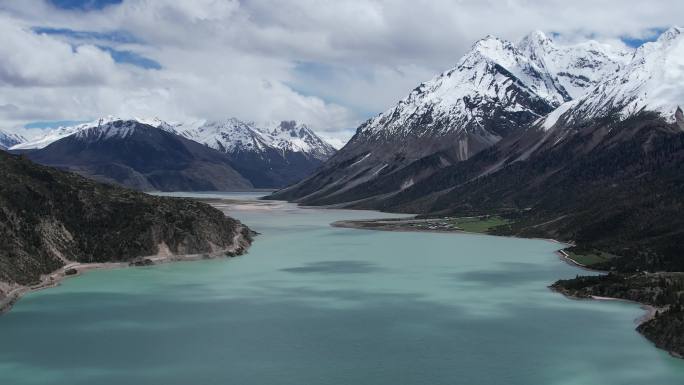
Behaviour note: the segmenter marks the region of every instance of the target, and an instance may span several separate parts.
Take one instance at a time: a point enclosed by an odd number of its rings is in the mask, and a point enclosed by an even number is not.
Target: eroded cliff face
[[[0,152],[0,280],[3,284],[0,289],[5,294],[18,286],[40,283],[41,277],[74,262],[86,263],[101,262],[126,262],[147,256],[195,254],[215,254],[238,255],[244,253],[251,243],[253,232],[243,224],[206,204],[186,199],[153,196],[119,187],[98,183],[80,176],[35,164],[22,157]]]

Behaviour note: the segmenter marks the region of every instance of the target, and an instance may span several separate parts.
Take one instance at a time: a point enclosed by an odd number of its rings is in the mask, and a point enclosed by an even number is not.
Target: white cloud
[[[452,66],[476,39],[490,33],[515,41],[534,28],[562,34],[565,40],[589,37],[616,42],[621,36],[648,37],[653,28],[672,26],[684,12],[684,2],[667,0],[642,5],[638,1],[492,0],[431,1],[423,0],[304,0],[281,2],[262,0],[237,1],[221,0],[125,0],[123,4],[86,12],[57,9],[42,0],[18,1],[0,1],[0,34],[4,35],[0,51],[0,119],[6,126],[36,120],[92,118],[103,114],[155,115],[172,120],[234,116],[249,120],[298,119],[331,138],[347,138],[363,117],[383,111],[419,83]],[[73,50],[68,37],[31,33],[32,25],[100,32],[122,31],[138,38],[141,42],[106,42],[117,49],[132,51],[161,63],[161,70],[147,70],[115,62],[91,40]]]
[[[42,87],[63,86],[67,87],[85,85],[97,86],[120,81],[125,77],[125,73],[119,70],[110,55],[91,45],[84,45],[72,48],[69,44],[56,40],[49,36],[36,34],[27,27],[8,17],[0,16],[0,35],[4,38],[0,48],[0,85],[11,87]]]

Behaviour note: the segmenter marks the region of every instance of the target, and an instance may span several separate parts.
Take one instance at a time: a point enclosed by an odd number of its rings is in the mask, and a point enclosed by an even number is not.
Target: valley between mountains
[[[661,308],[656,316],[638,329],[660,347],[679,355],[684,355],[684,281],[680,272],[684,271],[684,112],[684,30],[675,26],[631,52],[590,41],[573,45],[558,45],[542,32],[533,32],[517,44],[489,36],[475,43],[453,68],[416,87],[410,94],[385,112],[363,123],[349,142],[311,176],[272,195],[269,199],[284,199],[304,204],[419,214],[425,218],[500,216],[506,223],[487,230],[492,234],[555,239],[575,245],[567,251],[596,270],[610,271],[609,275],[556,282],[552,287],[566,294],[582,298],[606,296],[634,300]]]
[[[672,26],[656,39],[633,50],[592,41],[560,45],[539,30],[514,43],[490,35],[476,42],[454,67],[417,86],[391,108],[361,124],[344,148],[336,150],[304,124],[292,121],[257,124],[236,120],[176,123],[155,119],[105,117],[89,123],[54,129],[35,139],[0,131],[0,147],[16,155],[1,154],[4,184],[0,193],[1,237],[10,247],[1,251],[0,281],[25,285],[61,267],[69,260],[129,261],[141,256],[158,254],[162,242],[174,253],[206,253],[233,247],[238,234],[241,252],[252,242],[250,229],[201,203],[153,197],[120,187],[146,191],[222,191],[278,189],[265,198],[331,208],[367,209],[419,215],[411,224],[433,221],[459,231],[470,225],[490,235],[553,239],[573,245],[564,251],[575,261],[605,274],[558,281],[551,288],[575,298],[612,297],[643,303],[658,308],[653,317],[637,327],[640,332],[659,347],[681,357],[684,353],[684,92],[684,29]],[[142,211],[144,219],[135,229],[125,226]],[[100,243],[100,232],[116,235]],[[103,218],[120,218],[111,228]]]

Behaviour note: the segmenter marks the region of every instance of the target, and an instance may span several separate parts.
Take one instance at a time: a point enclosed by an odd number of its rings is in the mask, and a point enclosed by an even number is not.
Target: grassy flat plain
[[[588,252],[580,252],[565,250],[569,258],[580,264],[585,266],[589,266],[600,263],[606,262],[614,258],[616,258],[619,256],[605,252],[597,250],[593,250]]]
[[[489,233],[493,229],[499,226],[510,224],[513,221],[497,216],[488,216],[486,217],[473,217],[455,218],[449,219],[449,222],[463,231],[479,233]]]
[[[395,231],[420,231],[443,232],[457,232],[490,233],[499,226],[510,224],[513,221],[497,216],[482,216],[480,217],[451,217],[429,218],[383,219],[345,221],[339,221],[333,224],[334,226]]]

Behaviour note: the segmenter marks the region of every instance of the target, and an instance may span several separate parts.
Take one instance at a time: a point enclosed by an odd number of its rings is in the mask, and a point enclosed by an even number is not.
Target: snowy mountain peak
[[[684,29],[680,27],[676,26],[674,26],[669,29],[661,34],[658,39],[657,41],[663,42],[673,40],[679,38],[683,35],[684,35]]]
[[[18,134],[7,132],[0,130],[0,150],[4,150],[21,143],[27,141],[24,137]]]
[[[127,119],[109,115],[87,123],[65,127],[60,127],[46,131],[44,135],[34,140],[18,144],[13,142],[11,150],[41,149],[60,139],[73,135],[81,139],[98,140],[117,137],[124,138],[132,134],[134,130],[149,126],[180,135],[224,152],[245,151],[263,152],[270,148],[280,151],[289,151],[303,153],[318,159],[326,159],[335,152],[334,148],[320,138],[305,125],[291,121],[273,122],[259,129],[254,123],[241,121],[233,117],[219,121],[202,121],[171,124],[159,118],[133,118]]]
[[[476,41],[455,66],[432,79],[422,83],[391,108],[362,124],[353,138],[342,150],[342,154],[355,157],[380,145],[413,157],[430,154],[442,148],[456,149],[458,159],[466,159],[479,151],[492,145],[503,137],[532,123],[567,102],[582,96],[598,84],[613,76],[625,66],[631,56],[630,52],[593,41],[570,45],[558,44],[543,31],[533,31],[522,39],[518,44],[490,35]],[[374,158],[383,158],[373,150]]]
[[[545,120],[544,128],[552,128],[558,120],[570,126],[600,118],[613,116],[621,120],[645,111],[658,113],[668,122],[673,123],[677,121],[677,109],[684,104],[684,40],[681,28],[675,27],[663,33],[656,41],[645,43],[636,50],[630,62],[612,76],[595,87],[585,95],[566,106],[562,106],[562,113],[554,113]]]
[[[554,73],[549,71],[545,64],[546,51],[538,49],[538,60],[534,60],[510,42],[490,35],[477,41],[467,53],[460,59],[455,67],[428,81],[421,84],[392,108],[363,124],[357,132],[376,137],[440,136],[456,134],[460,132],[477,132],[485,143],[495,142],[500,136],[531,119],[544,115],[571,98],[563,86],[559,84]],[[551,46],[550,40],[540,32],[530,35],[528,40]]]
[[[473,45],[471,49],[472,51],[483,50],[502,47],[508,43],[510,43],[495,36],[490,34],[476,41]]]
[[[553,46],[553,40],[549,37],[543,32],[539,30],[535,30],[527,35],[522,39],[518,45],[520,49],[524,51],[528,46],[545,47]]]
[[[629,61],[629,52],[614,48],[606,44],[602,44],[592,40],[572,45],[558,45],[541,31],[536,31],[521,40],[519,46],[521,51],[539,68],[552,75],[558,87],[563,89],[573,99],[580,97],[593,87],[611,76]]]
[[[134,118],[131,120],[157,128],[163,129],[167,131],[174,132],[174,127],[177,125],[172,124],[161,119],[157,117],[151,118]]]
[[[230,118],[220,121],[208,121],[194,127],[184,126],[177,128],[178,133],[186,137],[227,153],[246,152],[252,152],[263,153],[269,149],[284,152],[288,151],[305,154],[321,160],[326,159],[334,153],[334,148],[320,138],[305,125],[292,121],[276,121],[267,123],[258,127],[254,122],[245,122],[235,118]]]
[[[111,115],[109,115],[97,119],[90,122],[71,126],[62,126],[47,130],[41,135],[31,140],[25,141],[10,148],[12,150],[18,150],[41,149],[56,141],[83,131],[89,130],[95,128],[107,126],[115,122],[133,121],[145,124],[151,119],[125,119]]]
[[[307,125],[299,123],[295,121],[281,121],[279,122],[273,122],[266,124],[264,129],[270,136],[274,146],[284,151],[307,153],[318,159],[326,159],[336,152],[333,147],[315,134]]]
[[[200,124],[188,125],[181,125],[176,128],[177,133],[187,138],[198,142],[223,152],[231,153],[237,151],[250,151],[261,152],[267,146],[261,134],[252,122],[244,122],[234,118],[228,118],[228,119],[216,121],[206,121]]]
[[[462,64],[475,62],[480,60],[481,55],[496,62],[505,61],[510,61],[510,56],[518,54],[517,48],[510,42],[505,40],[500,39],[491,35],[489,35],[479,40],[472,46],[471,51],[464,56],[461,61]]]
[[[84,127],[76,132],[73,136],[79,139],[89,141],[97,141],[115,138],[123,139],[128,137],[133,134],[136,130],[145,129],[149,129],[150,125],[134,119],[122,119],[111,116],[104,118],[97,119],[98,124]]]
[[[493,37],[488,37],[475,43],[472,50],[459,62],[459,67],[467,67],[474,68],[483,60],[487,60],[494,66],[500,66],[514,76],[513,81],[519,81],[540,98],[550,105],[557,106],[571,98],[567,93],[555,80],[552,74],[547,71],[544,66],[527,57],[516,45],[508,41]]]

